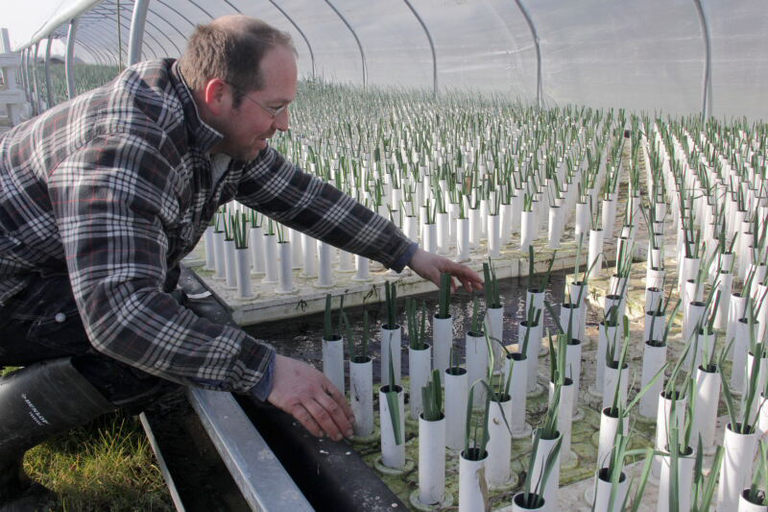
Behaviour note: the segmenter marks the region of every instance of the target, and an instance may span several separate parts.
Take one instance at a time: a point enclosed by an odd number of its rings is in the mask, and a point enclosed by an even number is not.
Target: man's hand
[[[321,437],[325,434],[335,441],[339,441],[344,437],[351,437],[353,433],[352,427],[354,416],[343,395],[322,373],[305,363],[280,355],[276,355],[272,390],[266,401],[290,414],[315,436]]]
[[[480,275],[466,265],[460,264],[442,256],[430,253],[418,247],[408,266],[420,276],[440,286],[440,276],[442,272],[447,272],[459,280],[465,289],[469,292],[482,289],[482,279]],[[452,291],[456,291],[457,285],[452,277],[451,282]]]

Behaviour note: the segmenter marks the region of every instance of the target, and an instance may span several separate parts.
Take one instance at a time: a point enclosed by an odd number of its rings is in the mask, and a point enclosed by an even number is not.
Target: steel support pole
[[[286,19],[290,22],[303,38],[309,50],[311,60],[312,74],[313,81],[316,77],[316,71],[315,58],[313,50],[311,45],[307,37],[303,31],[293,19],[287,14],[285,10],[280,7],[278,3],[274,0],[269,0],[277,10],[281,12]]]
[[[701,116],[702,122],[706,122],[706,119],[711,115],[712,105],[711,64],[711,43],[707,19],[702,5],[701,0],[694,0],[699,19],[704,42],[705,60],[705,65],[703,73],[702,86],[702,103]]]
[[[367,88],[367,64],[365,54],[361,43],[355,31],[351,25],[335,6],[331,2],[330,0],[325,0],[326,2],[346,26],[353,36],[358,46],[361,57],[362,64],[363,86],[365,88]]]
[[[77,18],[70,21],[67,40],[67,44],[65,60],[65,70],[67,86],[67,95],[70,100],[74,98],[77,94],[75,86],[74,73],[74,55],[77,27]]]
[[[47,108],[50,108],[54,106],[54,101],[53,97],[52,84],[50,72],[50,62],[51,48],[53,40],[53,36],[49,36],[47,40],[45,56],[45,76],[46,90]]]
[[[422,18],[413,6],[409,0],[403,0],[421,25],[427,37],[431,51],[433,64],[433,95],[436,99],[438,95],[438,84],[437,65],[436,52],[433,40],[431,34]]]
[[[536,99],[538,108],[542,108],[543,85],[542,84],[542,63],[540,46],[540,42],[535,25],[530,15],[521,0],[515,0],[516,4],[523,15],[527,23],[532,36],[536,52],[537,68],[537,76]]]
[[[129,44],[129,52],[128,65],[130,66],[140,62],[141,58],[144,31],[147,11],[149,4],[149,0],[136,0],[134,7],[131,24]]]
[[[31,67],[32,89],[33,100],[32,104],[33,110],[34,115],[40,115],[40,94],[37,75],[37,66],[39,50],[39,40],[34,46],[34,50]]]

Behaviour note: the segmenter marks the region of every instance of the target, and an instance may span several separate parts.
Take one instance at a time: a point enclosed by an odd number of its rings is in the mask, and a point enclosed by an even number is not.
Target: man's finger
[[[315,399],[314,398],[306,401],[304,405],[307,409],[315,421],[326,434],[332,439],[339,442],[343,437],[343,433],[335,422],[331,416],[330,412]],[[326,394],[326,399],[331,400],[327,396]]]
[[[345,404],[341,404],[330,396],[326,394],[326,395],[317,397],[316,399],[320,406],[324,408],[328,413],[330,418],[341,433],[346,437],[351,437],[353,433],[353,425],[354,417],[347,414]]]
[[[302,424],[310,433],[316,437],[323,437],[324,431],[313,418],[312,415],[303,404],[296,404],[291,411],[288,411],[292,416]]]
[[[349,404],[347,403],[346,398],[336,387],[331,384],[326,388],[326,392],[341,408],[343,412],[351,423],[354,422],[354,414]]]

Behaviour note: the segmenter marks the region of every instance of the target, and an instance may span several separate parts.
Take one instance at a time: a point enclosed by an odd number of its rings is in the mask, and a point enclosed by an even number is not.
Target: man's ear
[[[211,78],[205,85],[203,93],[203,99],[207,108],[213,115],[217,116],[221,115],[231,105],[232,101],[231,90],[227,83],[218,78]]]

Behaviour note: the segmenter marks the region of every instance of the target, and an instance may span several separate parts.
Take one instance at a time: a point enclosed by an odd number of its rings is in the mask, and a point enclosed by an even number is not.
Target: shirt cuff
[[[276,353],[273,349],[270,352],[270,359],[260,381],[249,390],[248,394],[252,397],[262,402],[266,401],[272,389],[273,382]]]
[[[399,273],[403,270],[406,265],[409,264],[413,256],[418,248],[418,242],[412,242],[410,246],[406,250],[391,267],[392,270]]]

